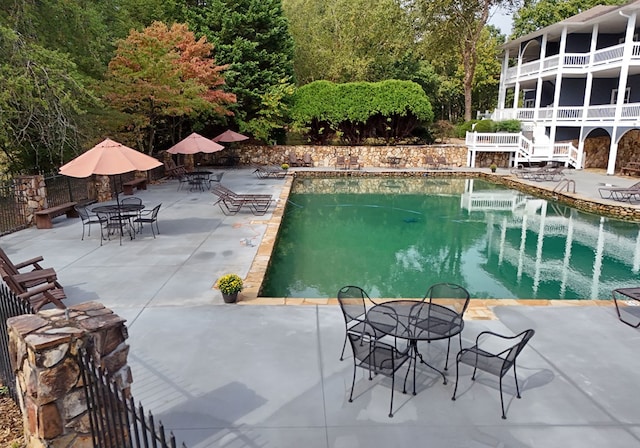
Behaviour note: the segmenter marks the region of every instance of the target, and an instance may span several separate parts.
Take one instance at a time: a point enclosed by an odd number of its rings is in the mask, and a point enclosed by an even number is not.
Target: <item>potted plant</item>
[[[287,169],[288,171],[289,165],[286,163],[284,163],[281,165],[281,169],[286,171]]]
[[[222,293],[223,297],[225,303],[236,303],[238,294],[243,288],[243,284],[242,280],[238,275],[234,274],[227,274],[220,277],[217,281],[216,285]]]
[[[489,168],[490,168],[491,172],[494,173],[495,173],[497,169],[497,165],[494,163],[492,163]]]

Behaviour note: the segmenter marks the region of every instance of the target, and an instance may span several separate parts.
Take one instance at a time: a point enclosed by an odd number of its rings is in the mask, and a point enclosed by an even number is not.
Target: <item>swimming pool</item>
[[[640,278],[640,225],[587,214],[563,205],[531,196],[477,179],[415,177],[403,178],[367,177],[363,178],[308,178],[295,180],[261,292],[262,297],[299,297],[312,298],[333,297],[341,286],[353,284],[363,287],[372,297],[399,298],[422,297],[431,284],[444,281],[458,283],[466,287],[474,298],[608,299],[613,288],[636,286]]]

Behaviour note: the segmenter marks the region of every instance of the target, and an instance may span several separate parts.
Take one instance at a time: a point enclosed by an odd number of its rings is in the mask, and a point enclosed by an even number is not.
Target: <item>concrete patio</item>
[[[162,203],[159,219],[160,235],[154,240],[148,228],[134,240],[110,240],[101,247],[97,227],[93,227],[91,236],[80,242],[81,226],[77,219],[56,218],[53,230],[28,229],[0,237],[0,245],[16,261],[39,255],[45,256],[44,265],[54,267],[67,293],[67,305],[96,299],[128,320],[133,395],[188,447],[247,447],[368,448],[416,445],[441,447],[640,447],[640,417],[637,413],[637,374],[640,364],[635,345],[640,339],[640,332],[619,322],[611,306],[495,306],[496,320],[468,320],[463,333],[463,346],[471,345],[481,330],[513,334],[530,327],[537,333],[519,358],[518,373],[523,399],[515,399],[512,373],[504,380],[508,420],[500,419],[500,402],[496,377],[481,374],[475,382],[470,381],[471,369],[462,369],[458,400],[451,401],[456,369],[450,366],[447,385],[433,372],[419,366],[416,396],[402,394],[401,380],[397,383],[393,418],[388,417],[390,379],[376,378],[371,382],[360,368],[357,374],[354,402],[348,402],[353,366],[351,358],[338,361],[345,331],[341,314],[336,306],[225,305],[213,284],[218,276],[231,271],[246,276],[271,216],[255,216],[245,211],[229,217],[223,215],[208,192],[177,191],[177,181],[167,181],[135,194],[149,207]],[[235,191],[278,195],[284,180],[255,178],[249,168],[226,171],[222,182]],[[577,171],[570,174],[580,195],[599,199],[597,188],[603,184],[630,185],[636,180]],[[437,366],[443,366],[446,343],[421,344],[420,351]]]

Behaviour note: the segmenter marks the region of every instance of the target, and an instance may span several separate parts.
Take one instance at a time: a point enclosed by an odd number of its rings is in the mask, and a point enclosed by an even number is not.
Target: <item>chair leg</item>
[[[447,341],[447,351],[445,361],[445,365],[444,370],[447,371],[448,369],[448,360],[450,352],[450,337]]]
[[[82,231],[82,235],[81,239],[83,242],[84,238],[85,228],[85,224],[83,223]]]
[[[456,399],[456,394],[458,385],[459,375],[459,362],[460,361],[456,360],[456,380],[452,397],[452,401],[455,401]]]
[[[395,375],[395,370],[393,374],[392,373],[392,378],[391,395],[390,408],[389,417],[392,418],[393,416],[393,399],[394,395]]]
[[[504,404],[502,386],[502,379],[503,377],[501,376],[499,381],[500,391],[501,406],[502,412],[502,419],[506,419],[505,411],[504,408]]]
[[[351,402],[353,401],[353,392],[355,384],[356,370],[355,361],[354,359],[354,364],[352,381],[352,385],[350,394],[349,399],[348,401]]]
[[[345,332],[345,336],[342,350],[340,358],[340,361],[343,361],[344,352],[346,348],[347,336],[347,335]]]
[[[517,398],[519,399],[521,398],[521,394],[520,394],[518,382],[516,370],[516,365],[514,360],[513,370],[514,370],[515,385],[516,383]]]

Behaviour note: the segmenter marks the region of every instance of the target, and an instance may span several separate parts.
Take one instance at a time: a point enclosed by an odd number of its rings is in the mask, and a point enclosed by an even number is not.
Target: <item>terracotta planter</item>
[[[235,292],[235,293],[228,294],[222,293],[223,299],[225,303],[234,303],[237,301],[238,293],[239,292]]]

